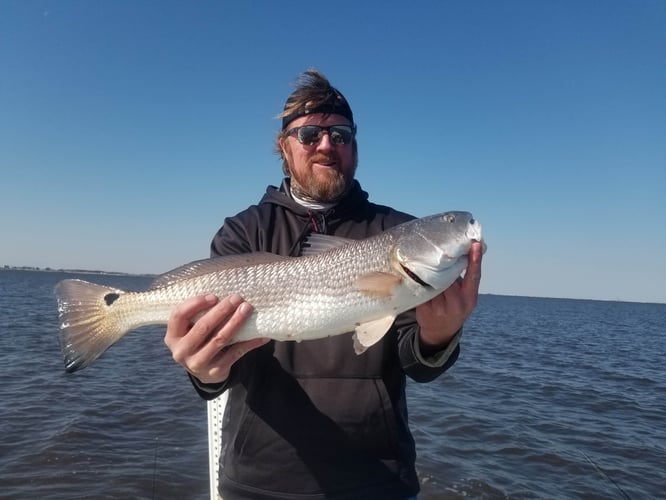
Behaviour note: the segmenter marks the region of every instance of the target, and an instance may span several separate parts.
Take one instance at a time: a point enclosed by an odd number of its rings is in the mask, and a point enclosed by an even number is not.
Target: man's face
[[[346,144],[332,144],[330,134],[324,133],[318,143],[311,145],[301,144],[295,135],[281,138],[279,142],[285,159],[289,166],[292,186],[297,192],[310,198],[315,201],[324,202],[334,201],[347,190],[354,178],[357,161],[356,149],[353,140]],[[340,115],[326,115],[319,113],[302,116],[289,123],[287,129],[309,125],[317,125],[325,127],[333,125],[352,125],[348,119]]]

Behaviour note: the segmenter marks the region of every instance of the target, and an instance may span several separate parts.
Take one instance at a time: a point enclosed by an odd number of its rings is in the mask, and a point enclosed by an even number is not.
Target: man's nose
[[[318,151],[319,150],[328,150],[332,149],[333,146],[330,135],[327,131],[322,131],[321,138],[317,146]]]

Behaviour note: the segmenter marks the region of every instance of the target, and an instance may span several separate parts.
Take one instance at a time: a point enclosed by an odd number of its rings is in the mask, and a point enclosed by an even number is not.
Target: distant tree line
[[[14,270],[37,271],[64,271],[60,269],[58,269],[58,270],[50,268],[51,267],[42,268],[31,266],[17,266],[3,265],[0,269],[7,270]]]

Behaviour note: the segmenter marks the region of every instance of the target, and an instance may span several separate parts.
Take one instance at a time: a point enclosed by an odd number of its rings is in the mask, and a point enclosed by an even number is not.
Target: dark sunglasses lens
[[[325,130],[329,134],[331,143],[337,145],[344,145],[350,143],[353,138],[354,132],[352,127],[344,125],[327,127],[323,127],[314,125],[310,125],[292,129],[296,132],[298,141],[302,144],[307,145],[311,145],[318,144]]]
[[[298,140],[303,144],[308,145],[312,145],[316,143],[320,140],[322,132],[322,128],[317,126],[303,126],[298,129]]]
[[[351,127],[343,126],[332,126],[329,130],[331,141],[334,144],[347,144],[351,142],[352,136],[352,131]]]

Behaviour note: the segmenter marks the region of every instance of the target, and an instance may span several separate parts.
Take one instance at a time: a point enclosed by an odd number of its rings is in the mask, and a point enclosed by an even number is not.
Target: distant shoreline
[[[0,271],[22,271],[45,272],[76,273],[74,274],[96,274],[101,275],[124,276],[154,276],[150,274],[142,274],[121,272],[94,270],[76,269],[56,269],[48,267],[44,268],[29,266],[13,266],[5,265],[0,267]]]

